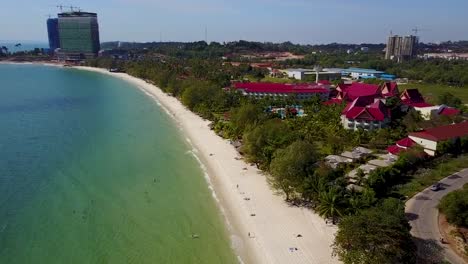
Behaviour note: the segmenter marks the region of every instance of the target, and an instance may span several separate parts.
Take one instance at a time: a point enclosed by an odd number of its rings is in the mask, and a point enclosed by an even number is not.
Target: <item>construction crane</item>
[[[60,8],[60,12],[64,12],[63,11],[64,6],[61,4],[60,4],[56,6],[59,10]]]
[[[411,30],[413,31],[415,36],[419,35],[418,34],[418,32],[423,31],[427,31],[427,29],[423,29],[416,27],[413,29]]]

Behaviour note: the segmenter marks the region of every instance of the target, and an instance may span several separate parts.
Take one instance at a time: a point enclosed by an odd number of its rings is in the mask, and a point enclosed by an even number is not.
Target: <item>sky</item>
[[[468,0],[303,0],[80,0],[76,0],[72,2],[44,0],[4,0],[0,6],[0,40],[26,40],[47,42],[46,20],[49,14],[53,16],[59,12],[57,4],[78,6],[85,11],[98,13],[101,41],[134,41],[138,42],[155,41],[196,41],[205,39],[205,28],[207,29],[208,40],[221,42],[240,40],[279,42],[290,41],[294,43],[309,44],[320,44],[336,42],[343,43],[384,43],[389,33],[404,35],[411,34],[415,27],[420,29],[419,34],[422,42],[435,42],[451,40],[468,40],[468,17],[465,13],[468,8]]]

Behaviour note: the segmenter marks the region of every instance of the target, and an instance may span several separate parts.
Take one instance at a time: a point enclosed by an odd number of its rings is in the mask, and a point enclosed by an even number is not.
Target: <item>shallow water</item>
[[[198,163],[190,153],[190,148],[171,119],[159,106],[141,92],[122,80],[101,74],[76,70],[32,65],[0,65],[0,263],[236,263],[222,219]],[[192,239],[191,234],[199,234],[200,238]]]

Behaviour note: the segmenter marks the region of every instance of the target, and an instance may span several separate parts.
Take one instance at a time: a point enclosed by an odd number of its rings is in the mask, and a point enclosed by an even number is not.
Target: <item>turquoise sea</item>
[[[149,98],[126,82],[113,77],[91,72],[34,65],[0,65],[0,263],[236,263],[224,223],[201,170],[182,134],[167,114]],[[199,238],[193,239],[191,234],[198,234]]]

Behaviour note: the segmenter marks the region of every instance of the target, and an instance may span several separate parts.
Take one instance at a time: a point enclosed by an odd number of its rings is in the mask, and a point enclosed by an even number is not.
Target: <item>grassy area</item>
[[[429,102],[433,103],[437,103],[438,96],[445,92],[449,92],[460,98],[464,102],[462,103],[468,104],[468,86],[460,87],[451,86],[439,84],[435,84],[413,83],[409,83],[411,84],[400,85],[400,90],[402,91],[407,88],[417,88],[423,95],[423,96],[427,97]]]
[[[411,180],[407,183],[403,185],[398,188],[397,193],[410,198],[421,191],[442,179],[446,177],[467,167],[468,165],[468,155],[466,154],[460,156],[456,158],[446,159],[435,162],[433,166],[426,168],[418,170],[415,174],[411,176]]]
[[[267,76],[260,81],[264,82],[281,83],[289,83],[300,82],[299,80],[295,80],[288,78],[279,78],[268,76]]]

